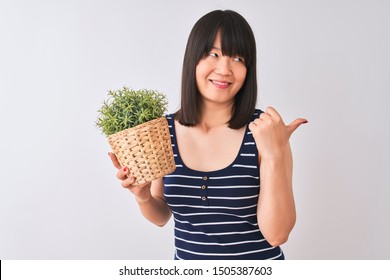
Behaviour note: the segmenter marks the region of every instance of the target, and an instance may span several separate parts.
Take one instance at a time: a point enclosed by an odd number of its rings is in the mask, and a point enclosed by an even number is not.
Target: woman
[[[277,111],[269,106],[264,112],[255,109],[257,97],[256,64],[256,47],[253,33],[249,25],[241,15],[232,11],[214,11],[205,15],[194,25],[188,40],[184,58],[182,78],[181,107],[176,113],[167,116],[172,138],[172,144],[177,168],[173,173],[151,183],[136,186],[134,177],[129,174],[127,167],[121,167],[113,154],[109,153],[114,165],[118,168],[117,176],[122,182],[122,186],[133,192],[143,215],[154,224],[161,226],[165,225],[173,213],[175,222],[175,259],[285,259],[280,246],[286,241],[295,223],[296,215],[292,187],[292,156],[288,139],[299,125],[308,122],[304,119],[298,119],[286,126]]]

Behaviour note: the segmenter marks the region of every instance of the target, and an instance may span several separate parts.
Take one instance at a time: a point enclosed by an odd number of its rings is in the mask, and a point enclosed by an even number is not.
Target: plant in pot
[[[168,102],[166,96],[158,91],[145,89],[139,90],[133,90],[127,87],[121,89],[108,91],[108,99],[104,101],[102,107],[98,110],[99,114],[95,125],[107,136],[108,141],[120,164],[129,168],[129,173],[136,177],[136,184],[142,184],[146,182],[150,182],[174,171],[176,168],[172,151],[170,135],[166,118],[163,116],[167,109]]]

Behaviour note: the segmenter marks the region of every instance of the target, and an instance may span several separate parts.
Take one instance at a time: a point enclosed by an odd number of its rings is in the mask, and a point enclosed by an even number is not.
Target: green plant
[[[108,136],[128,128],[130,128],[146,122],[163,116],[163,115],[167,110],[168,101],[166,95],[157,91],[144,89],[140,90],[133,90],[127,87],[123,87],[122,89],[108,91],[109,98],[103,102],[103,104],[99,111],[98,109],[99,115],[96,122],[96,126],[101,129],[104,134]]]

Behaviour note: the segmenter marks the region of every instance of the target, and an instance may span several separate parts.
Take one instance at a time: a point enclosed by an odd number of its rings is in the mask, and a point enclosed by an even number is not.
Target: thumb
[[[299,118],[295,120],[288,125],[287,128],[290,133],[290,136],[301,124],[305,124],[309,122],[307,120],[302,118]]]

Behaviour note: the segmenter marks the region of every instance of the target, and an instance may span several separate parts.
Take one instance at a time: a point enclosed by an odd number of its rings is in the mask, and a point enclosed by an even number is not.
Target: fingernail
[[[306,120],[302,123],[305,124],[309,122]]]
[[[127,172],[127,167],[124,167],[123,170],[125,172]]]

